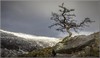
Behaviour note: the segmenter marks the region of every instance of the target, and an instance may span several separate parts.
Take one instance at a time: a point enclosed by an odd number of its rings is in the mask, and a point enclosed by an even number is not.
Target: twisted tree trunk
[[[67,30],[67,31],[69,34],[68,38],[69,37],[73,36],[71,35],[73,34],[69,31],[71,30]]]
[[[70,32],[70,31],[67,27],[66,30],[68,32],[69,36],[66,36],[62,41],[62,42],[66,42],[71,38],[72,34],[72,32]]]

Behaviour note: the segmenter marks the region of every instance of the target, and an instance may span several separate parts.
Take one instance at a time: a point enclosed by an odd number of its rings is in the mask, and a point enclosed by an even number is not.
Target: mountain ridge
[[[1,53],[2,55],[7,53],[7,52],[10,53],[11,52],[12,53],[16,51],[16,52],[21,51],[21,55],[23,52],[26,52],[39,49],[43,48],[50,47],[54,46],[58,41],[59,43],[59,39],[47,37],[43,37],[39,36],[40,37],[37,36],[35,36],[24,34],[19,33],[21,34],[18,33],[12,32],[2,30],[0,30],[1,38],[0,37],[1,41],[1,46],[2,52]],[[13,56],[13,54],[9,54],[11,55],[8,55],[9,56]],[[20,36],[22,35],[25,37]],[[17,52],[16,55],[17,57]],[[3,55],[5,56],[7,56],[5,55]],[[29,36],[31,37],[28,37]],[[25,38],[26,37],[28,38]]]

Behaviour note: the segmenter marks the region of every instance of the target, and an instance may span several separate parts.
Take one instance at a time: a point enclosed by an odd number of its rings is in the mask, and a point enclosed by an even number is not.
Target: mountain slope
[[[88,57],[95,57],[93,58],[98,57],[99,57],[100,49],[99,51],[100,47],[99,49],[100,45],[99,46],[100,42],[100,32],[98,32],[88,35],[80,35],[72,37],[71,39],[66,42],[60,42],[58,43],[53,47],[46,48],[38,50],[34,50],[28,53],[29,54],[24,54],[20,56],[23,57],[53,57],[51,56],[55,57],[53,56],[57,57],[61,57],[64,58],[62,57],[74,58],[83,57],[81,58]]]
[[[8,50],[8,54],[9,53],[14,50],[14,51],[18,52],[16,51],[21,51],[26,52],[39,49],[47,47],[51,47],[55,45],[56,43],[60,41],[59,39],[55,38],[46,37],[38,36],[34,36],[20,33],[10,32],[8,31],[0,30],[1,36],[0,40],[1,38],[1,44],[2,52],[6,51],[7,52]],[[10,56],[12,56],[11,54]]]

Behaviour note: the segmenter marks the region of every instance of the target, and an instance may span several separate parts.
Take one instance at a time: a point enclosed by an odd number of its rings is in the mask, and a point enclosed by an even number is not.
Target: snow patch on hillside
[[[40,42],[41,41],[45,43],[47,43],[51,46],[52,46],[59,42],[60,41],[62,41],[58,38],[49,37],[41,36],[37,36],[28,34],[20,33],[13,32],[2,30],[0,30],[1,31],[6,33],[15,35],[15,36],[23,38],[28,40],[37,41],[37,43]],[[39,44],[40,44],[41,43],[39,43]],[[41,45],[42,47],[42,44]]]

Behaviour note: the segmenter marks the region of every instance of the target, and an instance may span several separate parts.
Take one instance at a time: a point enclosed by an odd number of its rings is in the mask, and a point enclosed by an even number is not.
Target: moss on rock
[[[38,50],[34,50],[31,52],[30,52],[27,54],[20,55],[19,57],[48,57],[53,56],[52,51],[52,47],[47,47],[49,48],[46,48]]]

